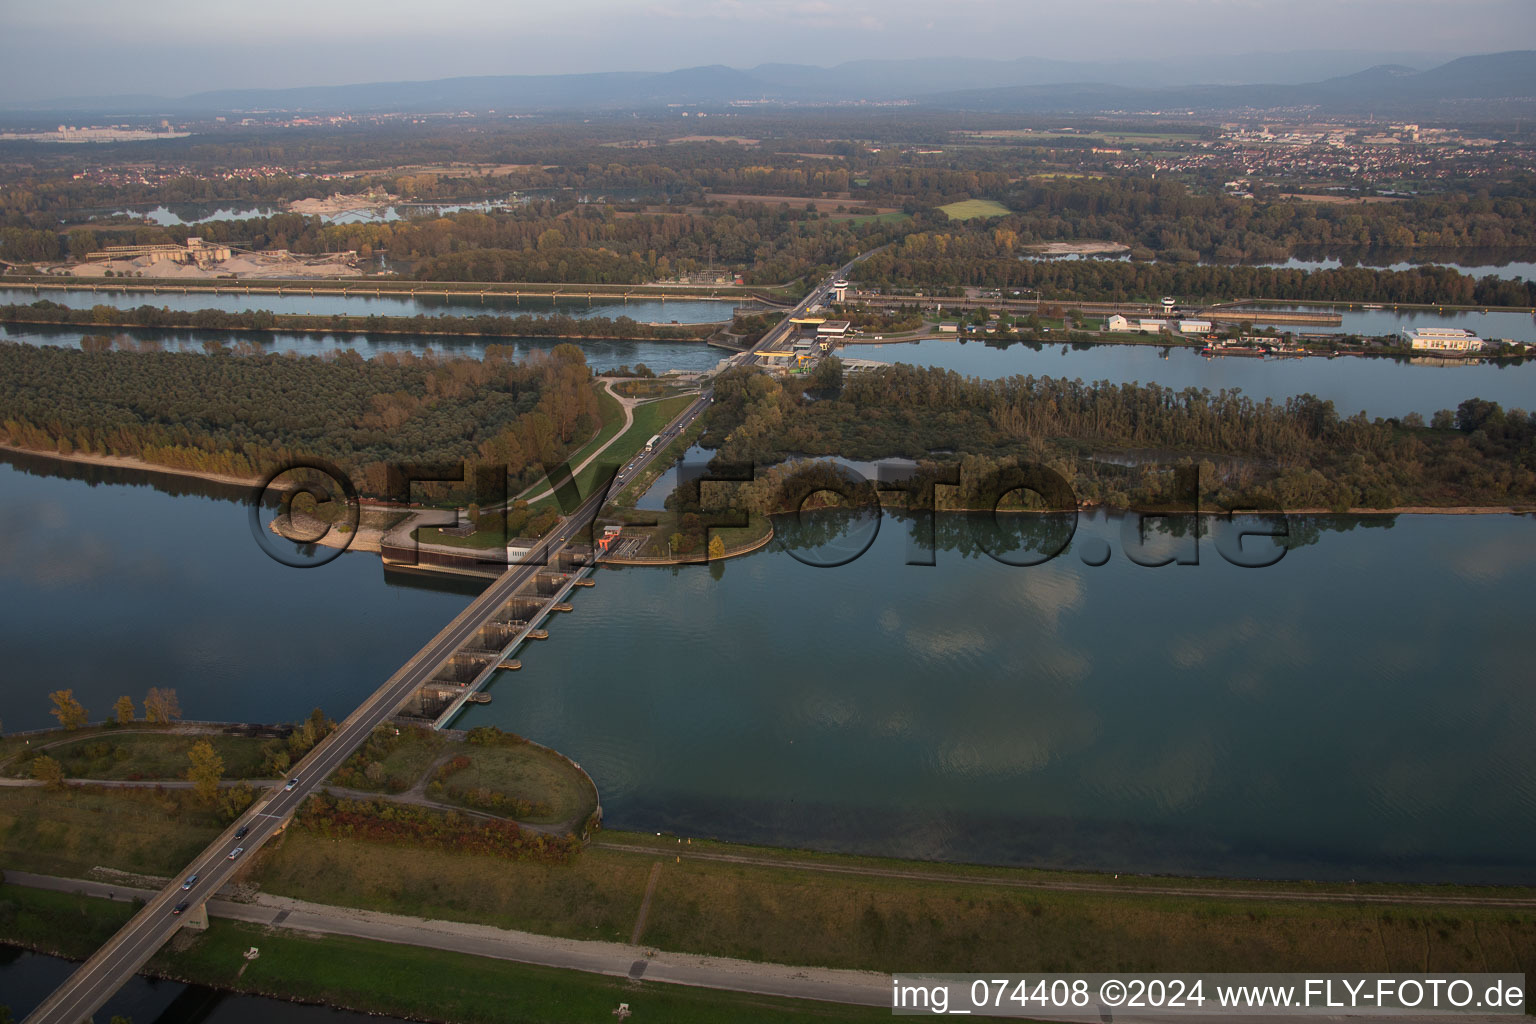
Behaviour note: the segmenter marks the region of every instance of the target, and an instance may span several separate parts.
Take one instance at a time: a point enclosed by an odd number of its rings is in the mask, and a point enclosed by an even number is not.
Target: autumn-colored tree
[[[207,740],[201,740],[192,747],[188,754],[190,765],[187,772],[187,779],[193,783],[194,792],[203,802],[211,803],[218,797],[224,766],[223,759]]]
[[[31,774],[33,779],[44,783],[50,788],[58,788],[62,787],[64,775],[63,767],[59,761],[47,755],[42,755],[32,761]]]
[[[117,722],[121,725],[132,724],[135,720],[135,706],[131,697],[125,695],[118,698],[114,705],[114,710]]]
[[[711,538],[708,548],[708,555],[711,560],[721,559],[725,557],[726,553],[725,545],[722,537],[717,534]]]
[[[74,698],[72,688],[53,692],[49,695],[54,707],[51,713],[59,720],[61,726],[67,730],[74,730],[86,724],[88,720],[88,714],[83,705]]]
[[[153,724],[167,724],[182,717],[176,690],[168,688],[151,688],[144,699],[146,720]]]
[[[219,808],[225,817],[232,820],[240,815],[254,803],[256,796],[255,790],[249,783],[242,781],[236,785],[228,787],[223,787],[219,799]]]

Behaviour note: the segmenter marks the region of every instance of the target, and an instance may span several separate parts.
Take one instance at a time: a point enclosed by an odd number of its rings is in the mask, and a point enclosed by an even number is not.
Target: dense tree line
[[[969,286],[1038,290],[1042,298],[1068,300],[1151,301],[1168,294],[1189,301],[1217,301],[1241,298],[1259,298],[1295,301],[1336,301],[1536,307],[1536,282],[1490,276],[1479,279],[1447,267],[1424,266],[1398,271],[1354,266],[1309,271],[1292,268],[1137,262],[1095,259],[1065,261],[1025,259],[998,253],[989,241],[941,234],[917,234],[861,263],[855,272],[863,283],[884,288],[958,289]]]
[[[544,316],[463,316],[419,314],[414,316],[278,314],[263,309],[235,312],[212,309],[181,311],[146,304],[129,309],[99,304],[88,309],[73,308],[44,299],[33,303],[0,305],[0,322],[32,322],[210,330],[257,330],[262,331],[399,333],[422,335],[473,335],[509,338],[534,337],[597,337],[636,340],[694,340],[709,333],[709,326],[647,324],[628,317],[578,319],[562,315]]]
[[[348,470],[364,494],[389,495],[389,466],[462,460],[506,467],[514,483],[526,485],[541,475],[543,462],[557,462],[588,439],[602,419],[582,350],[569,344],[517,361],[509,351],[492,345],[483,360],[438,360],[390,353],[367,361],[351,352],[333,358],[149,352],[109,349],[79,350],[0,343],[0,442],[33,450],[125,456],[175,468],[251,477],[303,455],[325,458]]]
[[[977,226],[978,232],[997,227],[1013,233],[1018,243],[1081,239],[1107,239],[1162,254],[1232,261],[1243,259],[1284,259],[1305,249],[1335,252],[1530,248],[1536,245],[1536,197],[1520,192],[1501,196],[1485,191],[1426,196],[1396,203],[1334,204],[1282,199],[1255,201],[1212,192],[1196,193],[1179,181],[1135,177],[1024,179],[998,198],[1018,213]]]
[[[1277,404],[1228,392],[1018,376],[986,381],[939,369],[898,365],[847,377],[838,393],[808,400],[793,386],[751,372],[731,371],[718,378],[703,440],[724,464],[779,463],[795,455],[962,463],[969,479],[981,479],[999,466],[1022,462],[1049,465],[1069,482],[1079,500],[1125,505],[1163,502],[1170,496],[1170,475],[1158,467],[1128,468],[1094,459],[1095,452],[1149,451],[1186,453],[1190,461],[1208,460],[1209,500],[1222,507],[1285,508],[1529,503],[1536,500],[1536,416],[1473,398],[1426,427],[1416,414],[1397,419],[1341,418],[1330,403],[1305,394]],[[771,488],[758,496],[758,511],[776,510]]]

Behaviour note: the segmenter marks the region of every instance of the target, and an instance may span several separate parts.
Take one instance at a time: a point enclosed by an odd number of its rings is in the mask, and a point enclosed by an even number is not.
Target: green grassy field
[[[994,200],[969,199],[944,205],[938,208],[953,220],[965,220],[1009,215],[1012,211]]]
[[[576,475],[576,484],[580,494],[584,496],[590,493],[601,470],[605,467],[621,466],[642,450],[646,442],[660,431],[697,397],[693,395],[681,395],[638,406],[634,410],[634,420],[630,428],[597,460]],[[533,510],[556,504],[555,495],[530,504]]]
[[[105,731],[47,749],[48,755],[60,761],[68,778],[115,780],[157,779],[172,780],[184,778],[190,748],[200,741],[208,741],[224,760],[224,778],[236,779],[263,777],[261,746],[264,740],[248,737],[175,733],[128,733]],[[10,766],[10,774],[23,777],[30,774],[28,766],[19,762]]]
[[[869,223],[894,224],[904,222],[910,219],[910,214],[898,211],[879,214],[834,215],[833,219],[845,219],[850,223],[856,226],[862,226]]]
[[[1390,906],[1280,900],[1259,902],[1222,896],[1220,882],[1189,894],[1059,891],[996,884],[1003,879],[1071,880],[1059,874],[881,861],[607,834],[570,865],[555,867],[290,835],[260,866],[264,888],[287,895],[400,913],[467,920],[572,937],[623,938],[633,923],[651,865],[663,866],[643,941],[657,948],[783,962],[880,970],[985,971],[1005,962],[1016,971],[1137,970],[1536,970],[1536,911],[1495,908]],[[733,863],[696,857],[697,853],[724,853],[766,863]],[[635,853],[600,845],[617,840],[650,847]],[[869,869],[916,873],[917,877],[877,877]],[[1249,882],[1245,888],[1277,888]]]
[[[578,464],[599,449],[617,434],[624,424],[623,406],[607,389],[599,387],[596,391],[601,409],[602,423],[600,428],[591,440],[569,456],[568,461],[573,466]],[[547,481],[540,480],[516,497],[542,491],[547,485]]]
[[[870,1022],[890,1016],[887,1011],[652,983],[514,963],[420,947],[340,937],[316,937],[214,919],[208,932],[160,952],[150,963],[148,971],[226,990],[343,1006],[361,1011],[409,1018],[471,1022],[540,1022],[544,1024],[581,1024],[610,1019],[619,1003],[629,1003],[635,1020],[703,1024],[726,1021],[760,1024],[791,1021]],[[82,957],[110,936],[132,911],[128,904],[0,885],[0,931],[14,941],[59,954]],[[261,951],[256,961],[246,961],[243,955],[252,945]]]
[[[383,768],[382,781],[374,782],[365,777],[371,759],[365,750],[355,754],[338,770],[337,775],[342,775],[345,769],[355,770],[357,775],[346,774],[346,785],[351,788],[380,792],[401,791],[409,788],[422,778],[432,763],[450,744],[441,733],[425,728],[401,728],[399,737],[385,737],[390,748],[378,762]]]
[[[97,789],[70,786],[60,792],[39,788],[0,788],[0,870],[6,867],[81,878],[97,865],[152,874],[170,874],[179,870],[219,834],[225,823],[216,812],[199,804],[189,790]]]
[[[580,855],[567,865],[550,865],[428,849],[418,849],[327,838],[291,828],[276,845],[270,844],[258,854],[257,873],[264,891],[330,904],[485,924],[571,938],[626,942],[631,936],[653,858]]]
[[[458,751],[470,759],[470,767],[454,774],[445,783],[443,797],[447,802],[478,807],[473,797],[465,796],[481,788],[509,797],[548,805],[550,812],[519,819],[548,825],[570,822],[577,831],[596,808],[596,795],[590,783],[563,759],[549,751],[531,744],[520,743],[491,746],[466,744]]]

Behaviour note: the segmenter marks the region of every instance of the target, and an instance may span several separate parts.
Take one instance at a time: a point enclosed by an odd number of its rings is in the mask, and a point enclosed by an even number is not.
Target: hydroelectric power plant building
[[[1485,344],[1481,338],[1469,331],[1458,328],[1423,327],[1403,329],[1402,334],[1413,350],[1458,353],[1473,353],[1482,351]]]

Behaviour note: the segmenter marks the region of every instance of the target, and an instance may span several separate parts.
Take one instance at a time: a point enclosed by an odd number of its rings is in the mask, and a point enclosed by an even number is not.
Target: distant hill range
[[[1536,112],[1536,50],[1463,57],[1436,65],[1424,54],[1389,55],[1394,61],[1343,74],[1383,55],[1331,52],[1213,55],[1196,62],[1131,61],[1111,64],[1063,62],[1029,58],[1007,61],[971,59],[868,60],[828,68],[774,63],[744,71],[716,65],[674,71],[470,77],[414,82],[213,91],[177,98],[146,96],[90,97],[26,104],[25,109],[167,115],[252,111],[371,112],[399,111],[610,112],[651,110],[677,104],[714,110],[744,100],[796,106],[905,101],[927,108],[1001,113],[1076,114],[1307,109],[1322,114],[1370,113],[1405,118],[1465,117],[1494,118],[1530,116]]]

